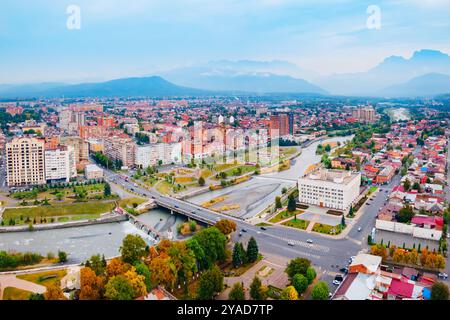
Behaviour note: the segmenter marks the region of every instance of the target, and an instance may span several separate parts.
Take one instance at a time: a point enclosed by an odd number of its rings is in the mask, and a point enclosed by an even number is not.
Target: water
[[[188,199],[191,202],[200,205],[208,200],[223,196],[227,199],[216,206],[235,204],[239,204],[241,208],[229,212],[229,214],[242,218],[250,218],[255,216],[274,202],[276,196],[280,196],[283,188],[290,188],[296,184],[296,180],[302,176],[310,165],[319,163],[321,159],[321,155],[316,155],[317,146],[321,143],[334,142],[338,141],[342,143],[352,139],[352,136],[345,137],[334,137],[320,142],[316,142],[303,149],[301,155],[292,161],[290,169],[283,171],[254,177],[248,181],[237,185],[195,196]]]
[[[20,252],[31,251],[45,255],[49,252],[55,253],[59,250],[69,253],[69,263],[81,263],[94,254],[103,254],[107,257],[117,256],[123,239],[128,234],[140,234],[149,245],[155,244],[153,239],[128,222],[107,224],[32,232],[4,233],[0,235],[0,250],[12,250]],[[290,169],[282,172],[256,177],[250,181],[235,186],[198,196],[188,201],[201,202],[228,193],[235,196],[236,201],[240,201],[243,217],[252,216],[264,208],[274,200],[275,196],[281,194],[281,188],[295,184],[294,180],[301,176],[309,165],[320,162],[320,156],[314,155],[319,141],[302,150],[301,156],[296,159]],[[151,225],[164,234],[170,229],[176,237],[177,225],[185,221],[186,217],[179,215],[172,215],[165,209],[154,209],[140,216],[140,219]],[[352,137],[335,137],[324,142],[348,140]]]
[[[0,234],[0,250],[24,252],[26,251],[37,252],[43,255],[51,252],[56,254],[59,250],[69,253],[69,262],[74,263],[82,262],[94,254],[103,254],[107,257],[111,257],[119,255],[119,251],[123,238],[128,234],[138,234],[150,245],[154,245],[154,240],[145,233],[138,229],[130,221],[89,226],[29,232],[6,233]],[[176,229],[177,225],[185,221],[185,217],[178,215],[172,215],[167,210],[161,209],[155,209],[141,215],[140,219],[153,226],[160,232],[166,233],[170,227],[176,237]]]

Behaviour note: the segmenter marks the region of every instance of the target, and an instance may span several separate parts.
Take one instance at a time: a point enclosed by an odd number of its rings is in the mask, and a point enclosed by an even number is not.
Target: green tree
[[[287,286],[282,292],[280,296],[280,300],[298,300],[298,293],[294,287],[292,286]]]
[[[404,189],[405,191],[409,191],[411,186],[411,184],[409,180],[407,179],[406,179],[403,184]]]
[[[241,282],[236,282],[233,286],[229,294],[229,300],[245,300],[245,293],[242,285]]]
[[[141,260],[141,259],[146,253],[146,249],[147,245],[143,239],[138,235],[128,234],[123,240],[122,245],[120,248],[121,255],[124,262],[132,264]]]
[[[397,217],[398,222],[407,223],[411,222],[412,218],[414,217],[414,213],[412,207],[410,206],[406,206],[399,210]]]
[[[191,238],[196,240],[199,245],[203,249],[204,257],[204,267],[209,268],[214,263],[218,261],[223,261],[226,257],[226,246],[227,240],[226,236],[222,233],[215,227],[209,227],[211,228],[206,228],[200,231]],[[197,259],[199,259],[197,255]]]
[[[255,241],[254,237],[251,237],[247,245],[247,258],[248,262],[252,263],[256,261],[258,258],[259,253],[259,249],[256,240]]]
[[[447,285],[441,282],[437,282],[432,286],[431,291],[431,300],[448,300],[449,298],[449,289]]]
[[[232,261],[234,268],[237,268],[241,266],[244,262],[244,258],[242,255],[241,244],[239,243],[235,243],[233,250],[232,257]]]
[[[285,270],[291,280],[297,274],[299,274],[306,275],[307,269],[310,267],[311,263],[308,259],[299,257],[294,259],[293,259],[289,262],[287,267]]]
[[[314,287],[311,292],[311,296],[313,299],[314,300],[328,300],[329,298],[329,290],[327,282],[319,281]]]
[[[111,300],[132,300],[134,297],[134,290],[132,284],[122,275],[117,275],[119,276],[114,276],[110,279],[106,285],[105,290],[105,297]]]
[[[153,287],[153,286],[151,282],[151,276],[150,271],[148,267],[145,263],[141,262],[135,263],[136,273],[145,277],[145,282],[144,280],[148,293]]]
[[[198,242],[196,239],[190,238],[186,243],[187,247],[193,252],[196,259],[198,269],[201,270],[205,269],[208,267],[209,263],[203,248]]]
[[[64,263],[67,262],[67,253],[63,251],[58,251],[58,260],[60,263]]]
[[[94,271],[97,276],[102,275],[103,275],[105,271],[105,267],[100,256],[101,255],[93,255],[89,260],[90,268]]]
[[[346,226],[346,223],[344,214],[343,213],[341,220],[341,225],[342,227]]]
[[[224,277],[221,271],[217,266],[213,266],[212,268],[204,272],[200,278],[199,283],[197,294],[197,298],[200,300],[211,300],[215,295],[223,290],[223,281]]]
[[[278,195],[275,199],[275,205],[276,209],[281,209],[282,207],[281,199]]]
[[[354,216],[354,210],[352,205],[351,204],[349,211],[349,216],[352,217]]]
[[[111,196],[111,187],[109,183],[107,181],[104,186],[104,196],[107,197]]]
[[[201,186],[204,186],[205,185],[205,181],[204,177],[201,176],[198,180],[198,184]]]
[[[288,198],[288,206],[287,208],[289,212],[294,212],[296,209],[296,203],[295,198],[293,194],[290,194]]]
[[[311,284],[316,277],[317,275],[315,269],[312,267],[308,267],[306,273],[306,277],[308,281],[309,284]]]
[[[43,294],[33,293],[29,296],[28,300],[45,300],[45,298]]]
[[[307,278],[304,275],[300,274],[296,274],[292,279],[292,284],[298,293],[301,294],[306,290],[309,284],[309,282]]]
[[[267,297],[262,285],[261,281],[256,275],[253,279],[252,283],[250,285],[250,295],[253,300],[265,300],[266,298]]]

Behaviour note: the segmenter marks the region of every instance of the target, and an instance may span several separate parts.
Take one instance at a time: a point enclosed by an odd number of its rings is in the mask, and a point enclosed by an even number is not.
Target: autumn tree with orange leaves
[[[98,300],[102,298],[104,290],[105,280],[103,276],[97,276],[93,270],[87,267],[81,269],[80,274],[80,287],[79,300]]]

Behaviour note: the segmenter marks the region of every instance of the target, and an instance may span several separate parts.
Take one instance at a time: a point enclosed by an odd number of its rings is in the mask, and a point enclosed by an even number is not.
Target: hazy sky
[[[148,75],[158,70],[222,59],[287,60],[323,74],[364,71],[372,67],[389,55],[410,56],[414,50],[426,48],[440,50],[450,54],[450,0],[387,0],[383,1],[347,0],[69,0],[0,0],[0,83],[14,83],[52,81],[75,81],[100,80],[133,75]],[[69,5],[78,5],[81,10],[81,30],[69,30],[66,25],[68,15],[65,11]],[[368,29],[366,23],[368,16],[367,9],[369,5],[377,5],[381,10],[381,30]]]

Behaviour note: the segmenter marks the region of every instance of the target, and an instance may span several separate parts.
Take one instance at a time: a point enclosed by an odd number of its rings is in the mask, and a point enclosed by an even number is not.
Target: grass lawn
[[[193,177],[176,177],[175,179],[175,183],[184,184],[191,183],[197,180]]]
[[[300,210],[296,210],[292,212],[290,212],[287,210],[283,210],[283,211],[277,214],[276,216],[269,220],[269,222],[276,223],[280,221],[284,220],[290,217],[297,215],[299,215],[305,211]]]
[[[225,163],[223,164],[219,164],[215,165],[214,169],[215,169],[216,172],[219,172],[230,169],[237,166],[237,164],[231,163]]]
[[[164,195],[170,194],[172,189],[172,185],[169,182],[165,181],[160,181],[156,186],[156,190],[160,193]]]
[[[282,289],[275,287],[269,284],[267,294],[270,298],[277,300],[280,298],[282,291]]]
[[[232,260],[226,261],[228,262],[221,266],[221,268],[225,276],[230,277],[237,277],[242,275],[243,274],[260,261],[262,260],[263,256],[259,253],[258,258],[255,262],[251,263],[247,263],[242,265],[235,269],[232,263]]]
[[[28,300],[32,292],[20,289],[13,287],[8,287],[4,289],[3,296],[3,300]]]
[[[148,200],[143,198],[137,197],[131,197],[133,198],[128,198],[122,199],[118,201],[119,206],[124,207],[128,206],[132,206],[135,203],[139,205],[147,201]]]
[[[343,226],[339,224],[339,225],[334,226],[323,224],[317,223],[313,226],[312,231],[313,231],[326,234],[338,234],[346,227],[341,227]],[[334,233],[333,231],[334,229]]]
[[[114,201],[99,201],[95,202],[89,202],[77,203],[62,205],[39,206],[30,208],[9,208],[4,211],[3,217],[6,221],[11,218],[17,220],[22,216],[31,218],[40,217],[65,216],[80,215],[89,215],[106,213],[111,211],[115,207]]]
[[[51,286],[53,284],[60,284],[62,278],[67,274],[67,270],[55,270],[53,271],[49,271],[37,273],[32,273],[28,274],[18,275],[17,278],[35,283],[47,287]]]
[[[266,223],[262,222],[255,225],[261,227],[271,226],[273,225]]]
[[[210,177],[213,173],[208,169],[203,169],[201,172],[201,176],[206,179],[206,178]]]
[[[243,175],[248,173],[253,172],[256,170],[256,166],[250,165],[242,165],[244,166],[239,166],[235,168],[227,170],[227,171],[224,172],[229,176],[238,176]],[[240,167],[241,172],[239,173],[238,171]]]
[[[371,186],[369,189],[369,192],[367,193],[371,194],[377,190],[379,188],[375,186]]]
[[[308,227],[309,223],[310,222],[305,220],[299,219],[294,219],[296,218],[292,219],[283,223],[283,225],[300,229],[304,230]]]

